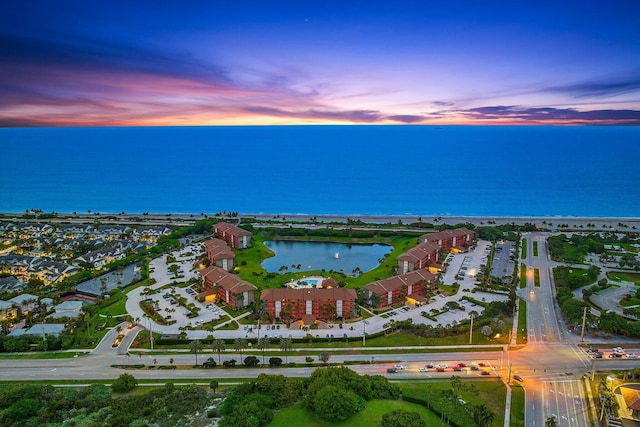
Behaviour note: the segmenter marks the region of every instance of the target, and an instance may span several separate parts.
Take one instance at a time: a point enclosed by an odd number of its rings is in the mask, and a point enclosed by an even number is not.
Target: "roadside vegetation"
[[[526,344],[528,339],[527,326],[527,305],[525,300],[519,300],[518,317],[517,336],[516,340],[518,345]]]
[[[540,279],[540,271],[538,268],[534,268],[534,285],[535,287],[539,287],[541,286]]]
[[[519,274],[520,289],[525,289],[527,286],[527,278],[526,276],[527,268],[526,264],[522,263],[520,266],[520,276]]]
[[[535,240],[532,242],[533,246],[533,256],[538,256],[538,241]]]
[[[521,240],[521,258],[523,259],[527,258],[527,240],[528,239],[524,238],[522,239]]]

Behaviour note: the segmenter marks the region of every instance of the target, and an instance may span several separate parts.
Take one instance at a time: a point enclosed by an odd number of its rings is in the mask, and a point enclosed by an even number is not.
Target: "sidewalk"
[[[511,398],[512,393],[512,389],[510,385],[509,384],[505,384],[507,390],[505,406],[504,425],[504,427],[509,427],[510,423]]]

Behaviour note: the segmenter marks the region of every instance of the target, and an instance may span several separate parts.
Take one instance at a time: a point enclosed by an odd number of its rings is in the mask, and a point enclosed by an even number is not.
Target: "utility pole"
[[[584,335],[586,323],[586,318],[588,306],[587,308],[585,305],[583,315],[582,329],[581,333],[580,342],[584,342]]]
[[[370,323],[366,320],[364,320],[363,323],[363,347],[365,346],[366,340],[366,324]]]
[[[473,314],[469,317],[471,317],[470,332],[469,345],[472,345],[472,340],[473,326],[474,316]]]

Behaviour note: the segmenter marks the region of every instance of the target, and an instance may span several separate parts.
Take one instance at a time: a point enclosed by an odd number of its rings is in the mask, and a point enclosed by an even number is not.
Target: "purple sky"
[[[337,1],[309,2],[302,1],[172,2],[33,1],[6,4],[0,17],[0,126],[225,125],[342,123],[483,124],[640,124],[640,2],[634,0],[601,2],[395,1],[391,2]]]

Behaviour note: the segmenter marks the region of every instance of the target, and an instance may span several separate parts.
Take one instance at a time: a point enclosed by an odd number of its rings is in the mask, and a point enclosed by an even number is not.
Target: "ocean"
[[[22,212],[27,209],[62,212],[191,213],[230,211],[246,213],[366,215],[541,216],[640,217],[640,127],[466,126],[360,126],[153,127],[67,128],[0,128],[0,212]]]

